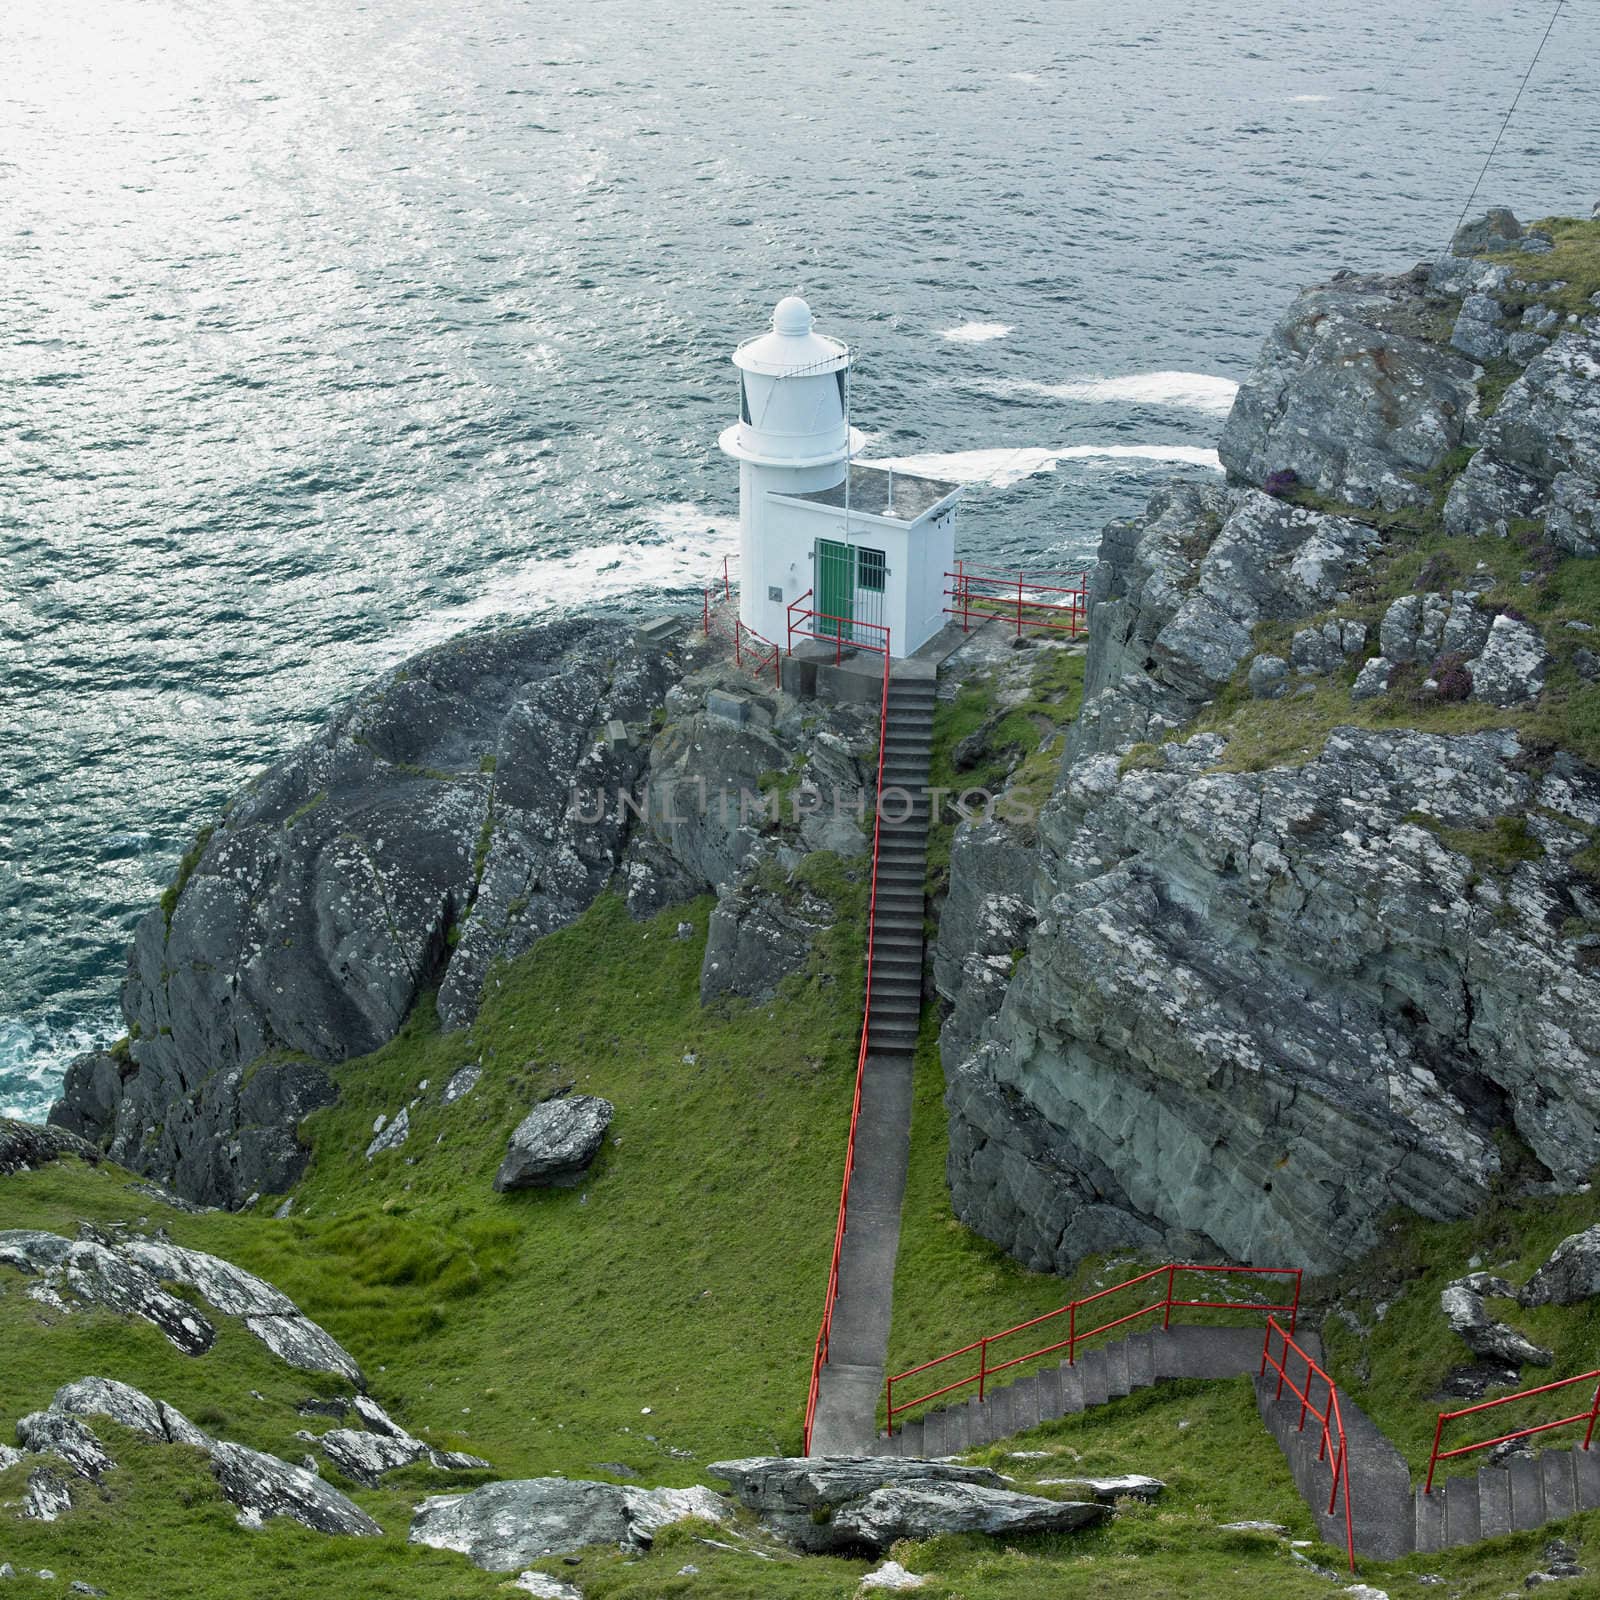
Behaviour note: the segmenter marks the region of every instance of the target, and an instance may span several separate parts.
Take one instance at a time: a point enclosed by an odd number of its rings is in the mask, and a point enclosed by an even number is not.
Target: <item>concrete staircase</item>
[[[889,685],[883,768],[885,800],[879,838],[878,888],[873,923],[874,977],[856,1151],[828,1360],[821,1373],[810,1450],[815,1455],[862,1454],[872,1449],[878,1396],[883,1388],[901,1210],[909,1152],[914,1050],[921,1021],[926,862],[929,813],[927,793],[937,669],[932,662],[906,660],[894,664]]]
[[[1586,1452],[1579,1445],[1568,1449],[1548,1449],[1513,1457],[1502,1466],[1481,1466],[1474,1475],[1448,1478],[1436,1476],[1431,1496],[1418,1487],[1405,1509],[1412,1513],[1414,1548],[1419,1552],[1433,1552],[1512,1532],[1535,1529],[1548,1522],[1600,1507],[1600,1447],[1599,1443]]]
[[[1185,1327],[1139,1332],[1127,1338],[1080,1349],[1073,1364],[1065,1361],[1016,1382],[989,1386],[982,1402],[975,1398],[925,1415],[875,1442],[876,1454],[911,1457],[935,1457],[975,1449],[1052,1419],[1075,1414],[1171,1379],[1255,1376],[1260,1367],[1263,1337],[1258,1329]],[[927,1375],[935,1385],[958,1376],[955,1368],[946,1380]]]
[[[928,789],[937,671],[926,663],[910,661],[897,664],[890,679],[882,778],[885,795],[879,839],[878,878],[873,940],[874,968],[869,1040],[872,1051],[915,1049],[922,1010],[927,848],[930,818]]]

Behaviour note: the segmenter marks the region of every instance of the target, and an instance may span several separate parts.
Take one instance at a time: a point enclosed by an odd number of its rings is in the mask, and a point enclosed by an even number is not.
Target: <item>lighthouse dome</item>
[[[810,307],[804,299],[798,296],[788,296],[779,301],[773,313],[772,325],[775,333],[787,336],[805,336],[811,332],[813,319]]]
[[[841,341],[815,332],[811,308],[803,298],[791,295],[780,300],[773,311],[771,331],[745,341],[734,354],[734,363],[747,373],[777,378],[802,374],[823,374],[846,367],[851,359],[848,347]]]

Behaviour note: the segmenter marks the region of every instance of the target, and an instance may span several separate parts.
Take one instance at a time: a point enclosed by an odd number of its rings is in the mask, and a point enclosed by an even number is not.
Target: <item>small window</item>
[[[740,384],[740,413],[741,421],[747,424],[751,424],[752,420],[750,412],[745,377],[741,373]]]
[[[860,589],[881,592],[885,591],[887,571],[885,551],[861,548],[857,552],[857,581]]]

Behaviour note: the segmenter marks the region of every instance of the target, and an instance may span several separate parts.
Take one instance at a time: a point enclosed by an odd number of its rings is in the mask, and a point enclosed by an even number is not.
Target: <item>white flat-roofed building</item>
[[[767,640],[786,648],[791,611],[818,613],[802,622],[805,631],[878,644],[886,626],[893,656],[908,656],[943,626],[954,553],[956,505],[961,486],[852,460],[862,440],[849,421],[850,350],[843,342],[815,332],[807,303],[791,296],[777,304],[771,332],[742,343],[732,358],[740,373],[740,421],[721,434],[721,448],[740,462],[740,621]]]

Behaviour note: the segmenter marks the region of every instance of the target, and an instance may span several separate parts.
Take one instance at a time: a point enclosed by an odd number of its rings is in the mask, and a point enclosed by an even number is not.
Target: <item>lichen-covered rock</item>
[[[1441,655],[1450,654],[1471,658],[1479,654],[1488,639],[1494,618],[1478,608],[1479,593],[1456,591],[1448,595],[1437,592],[1404,595],[1391,602],[1380,624],[1379,639],[1383,657],[1393,663],[1430,663]]]
[[[1353,620],[1331,619],[1320,624],[1297,630],[1292,637],[1291,660],[1297,672],[1302,675],[1330,674],[1341,669],[1348,658],[1359,653],[1366,647],[1366,624]]]
[[[1531,1307],[1549,1304],[1572,1305],[1600,1294],[1600,1224],[1562,1239],[1548,1258],[1534,1273],[1519,1295],[1523,1305]]]
[[[785,889],[770,888],[764,868],[771,859],[762,853],[751,868],[720,897],[711,915],[701,973],[700,993],[703,1004],[727,995],[760,1002],[772,999],[784,979],[804,970],[817,936],[835,922],[835,913],[830,901],[800,885]]]
[[[0,1177],[45,1164],[65,1155],[76,1156],[92,1162],[98,1161],[101,1152],[74,1130],[58,1127],[41,1127],[0,1117]]]
[[[615,1110],[610,1102],[588,1094],[552,1097],[534,1108],[513,1131],[504,1160],[493,1183],[497,1191],[535,1187],[570,1186],[580,1180],[599,1150]]]
[[[49,1412],[74,1417],[105,1416],[125,1427],[159,1441],[203,1447],[209,1447],[210,1439],[179,1411],[119,1381],[93,1377],[87,1377],[61,1386],[51,1401]]]
[[[1115,755],[1084,757],[1069,769],[1042,825],[1037,930],[984,1040],[949,1073],[950,1174],[958,1215],[1036,1268],[1064,1270],[1086,1253],[1121,1248],[1205,1250],[1240,1259],[1331,1267],[1373,1246],[1376,1217],[1398,1203],[1429,1217],[1462,1216],[1480,1204],[1500,1167],[1496,1130],[1512,1128],[1558,1185],[1577,1185],[1600,1154],[1600,986],[1559,929],[1579,877],[1569,865],[1600,805],[1600,775],[1565,757],[1542,779],[1529,771],[1515,734],[1436,735],[1342,729],[1304,766],[1253,773],[1219,772],[1186,762],[1184,743],[1162,746],[1158,763],[1119,773]],[[1544,854],[1491,881],[1414,818],[1470,830],[1528,811]]]
[[[307,1469],[290,1465],[277,1458],[232,1442],[214,1441],[209,1446],[213,1472],[225,1496],[236,1506],[240,1525],[254,1528],[273,1518],[286,1517],[316,1531],[345,1536],[380,1537],[383,1531],[376,1522],[344,1495]]]
[[[1453,532],[1480,532],[1500,521],[1545,514],[1549,536],[1558,547],[1577,555],[1600,553],[1600,331],[1571,327],[1533,358],[1481,429],[1481,448],[1453,486],[1446,504],[1446,527]]]
[[[1223,464],[1234,477],[1259,485],[1276,472],[1291,471],[1318,493],[1355,506],[1391,508],[1426,504],[1430,493],[1416,481],[1463,442],[1465,427],[1477,408],[1474,362],[1418,336],[1418,323],[1428,309],[1426,276],[1404,278],[1350,277],[1302,292],[1267,342],[1257,366],[1239,393],[1218,445]]]
[[[871,1503],[874,1497],[897,1487],[913,1492],[964,1491],[987,1494],[1004,1493],[1003,1480],[989,1468],[964,1467],[951,1462],[862,1457],[767,1458],[727,1460],[710,1465],[712,1475],[729,1482],[738,1501],[758,1514],[768,1528],[796,1548],[814,1554],[881,1549],[874,1533],[842,1521],[845,1510]],[[894,1506],[883,1505],[880,1514],[885,1526],[894,1513]],[[869,1521],[880,1518],[876,1507],[869,1515]]]
[[[27,1519],[49,1522],[55,1521],[72,1510],[73,1496],[70,1481],[48,1467],[39,1467],[30,1473],[26,1483],[21,1513]]]
[[[1483,1294],[1463,1283],[1455,1283],[1441,1291],[1441,1309],[1451,1329],[1463,1339],[1475,1355],[1517,1367],[1524,1365],[1549,1366],[1553,1359],[1551,1352],[1538,1346],[1508,1325],[1490,1318],[1485,1307]]]
[[[980,1533],[997,1537],[1071,1532],[1102,1521],[1110,1515],[1108,1507],[1097,1502],[1058,1501],[974,1483],[926,1482],[888,1484],[835,1510],[830,1526],[841,1548],[859,1547],[880,1555],[901,1539],[924,1540],[946,1534]]]
[[[386,1473],[432,1458],[429,1447],[417,1439],[392,1437],[377,1433],[346,1429],[333,1429],[320,1436],[318,1443],[330,1462],[346,1477],[367,1487],[376,1487]]]
[[[1126,1498],[1154,1501],[1165,1491],[1166,1485],[1162,1480],[1146,1475],[1132,1473],[1089,1477],[1040,1478],[1036,1486],[1066,1488],[1105,1504],[1113,1504],[1118,1500]]]
[[[1471,293],[1465,296],[1451,337],[1452,346],[1480,363],[1499,359],[1507,354],[1509,335],[1502,325],[1504,309],[1493,296],[1481,293]]]
[[[1370,659],[1363,664],[1359,671],[1351,692],[1352,701],[1371,700],[1387,692],[1393,674],[1394,664],[1382,655]]]
[[[1289,663],[1280,656],[1267,654],[1256,657],[1251,663],[1248,673],[1248,686],[1253,697],[1260,699],[1279,699],[1286,693],[1290,683]]]
[[[1469,663],[1472,677],[1471,698],[1498,706],[1519,705],[1535,699],[1543,689],[1552,661],[1539,632],[1524,621],[1502,614],[1495,617],[1483,647]]]
[[[365,1152],[365,1159],[370,1162],[379,1154],[397,1149],[404,1144],[409,1136],[409,1108],[402,1107],[396,1116],[375,1133]]]
[[[594,1545],[614,1545],[633,1549],[648,1548],[659,1528],[691,1516],[719,1522],[725,1516],[721,1501],[707,1489],[649,1489],[559,1478],[494,1482],[463,1496],[439,1496],[424,1500],[416,1510],[408,1536],[411,1543],[457,1551],[486,1571],[513,1571],[544,1557],[572,1552]]]
[[[138,1263],[105,1246],[89,1241],[71,1243],[59,1267],[47,1276],[46,1284],[53,1289],[56,1284],[81,1302],[150,1321],[180,1350],[196,1356],[210,1349],[215,1337],[214,1328],[192,1305],[162,1289],[155,1277]]]
[[[116,1463],[90,1429],[77,1417],[52,1409],[23,1416],[16,1425],[16,1437],[23,1450],[34,1453],[47,1453],[60,1459],[75,1475],[97,1482]]]

